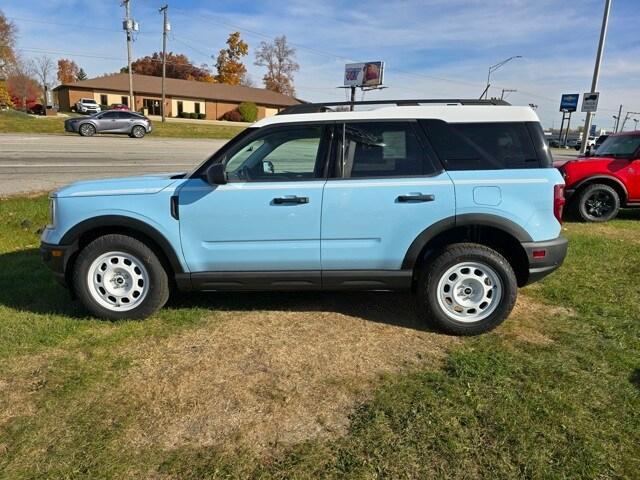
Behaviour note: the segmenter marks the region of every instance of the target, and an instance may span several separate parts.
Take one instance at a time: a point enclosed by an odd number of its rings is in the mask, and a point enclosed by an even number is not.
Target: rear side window
[[[344,178],[418,176],[425,174],[425,155],[414,124],[407,122],[367,122],[357,123],[343,124],[339,153],[336,176]]]
[[[450,124],[439,120],[427,120],[422,123],[426,128],[429,139],[434,149],[448,170],[507,169],[530,168],[536,168],[542,165],[531,137],[527,124],[523,122],[467,123]]]

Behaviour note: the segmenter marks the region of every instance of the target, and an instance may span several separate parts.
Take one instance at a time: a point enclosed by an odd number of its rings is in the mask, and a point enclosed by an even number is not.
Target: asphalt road
[[[59,135],[0,134],[0,196],[41,191],[49,191],[77,180],[160,172],[174,172],[191,170],[223,145],[226,140],[178,139],[146,137],[142,139],[133,139],[126,136],[99,136],[88,138],[77,136]]]
[[[126,136],[99,136],[88,138],[70,135],[46,135],[0,134],[0,196],[52,190],[77,180],[149,173],[188,171],[207,158],[224,144],[226,140],[182,139],[158,138],[152,136],[141,139],[133,139]],[[577,156],[576,150],[564,150],[552,149],[555,160],[568,160]]]

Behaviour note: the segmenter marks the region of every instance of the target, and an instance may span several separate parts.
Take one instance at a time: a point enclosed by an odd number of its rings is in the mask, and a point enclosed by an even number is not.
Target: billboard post
[[[368,90],[382,88],[384,72],[384,62],[379,61],[369,62],[345,64],[344,84],[344,88],[350,88],[351,94],[351,100],[350,110],[353,111],[354,107],[356,92],[356,88],[361,88],[363,91]]]
[[[561,97],[560,110],[563,114],[562,119],[560,130],[559,138],[558,140],[560,145],[565,146],[567,141],[570,127],[571,118],[571,114],[577,110],[577,107],[579,98],[579,94],[563,94]],[[563,133],[565,121],[567,118],[567,112],[568,114],[567,132],[564,135],[564,142],[563,139]]]

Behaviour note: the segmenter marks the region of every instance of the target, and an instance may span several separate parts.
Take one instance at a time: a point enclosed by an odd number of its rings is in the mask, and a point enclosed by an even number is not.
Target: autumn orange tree
[[[246,68],[241,59],[248,54],[248,45],[240,37],[240,32],[232,32],[229,36],[226,42],[227,48],[221,49],[218,55],[216,64],[217,74],[214,78],[216,82],[233,85],[240,85],[246,77]]]
[[[166,77],[171,78],[209,82],[214,82],[214,78],[205,64],[199,67],[193,64],[186,55],[169,52],[166,58]],[[132,64],[133,72],[138,74],[156,76],[162,76],[162,53],[158,52],[154,52],[151,56],[146,56],[135,60]],[[125,66],[120,72],[125,73],[128,71]]]
[[[58,81],[62,84],[67,84],[75,82],[80,70],[78,66],[74,61],[68,59],[59,59],[57,63],[58,67],[57,76]]]
[[[2,11],[0,11],[0,66],[7,67],[15,64],[17,59],[14,48],[15,48],[15,42],[17,31],[16,26],[6,18]]]

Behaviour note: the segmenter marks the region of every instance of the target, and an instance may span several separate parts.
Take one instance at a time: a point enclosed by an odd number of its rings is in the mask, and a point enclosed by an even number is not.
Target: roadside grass
[[[0,133],[52,134],[70,134],[64,132],[64,117],[41,117],[37,118],[17,111],[0,111]],[[231,138],[244,129],[243,127],[189,123],[153,122],[153,130],[149,137],[196,138],[207,138],[222,139]]]
[[[638,478],[640,455],[640,247],[630,240],[640,233],[640,211],[627,211],[605,227],[567,222],[564,229],[570,240],[570,252],[564,267],[541,283],[525,288],[510,319],[492,334],[458,340],[432,331],[415,317],[409,296],[388,294],[264,294],[179,296],[158,314],[145,321],[105,322],[89,318],[54,282],[38,258],[36,230],[47,221],[45,197],[0,200],[0,404],[0,478],[23,479],[64,478],[75,479],[358,478]]]

